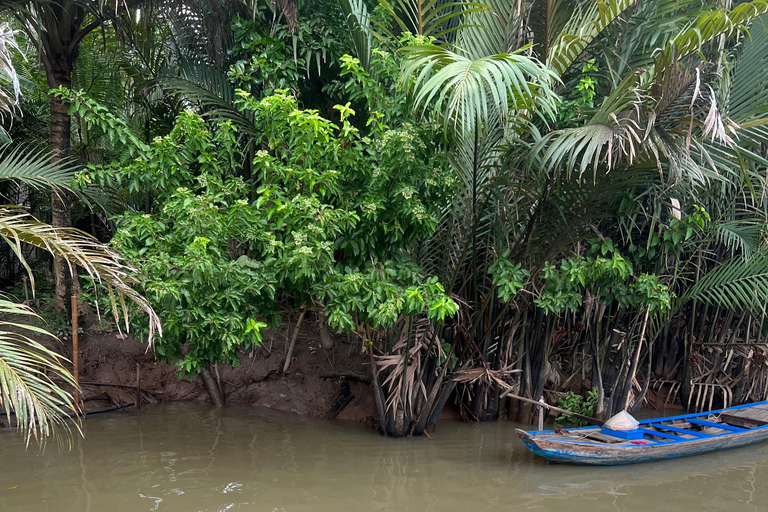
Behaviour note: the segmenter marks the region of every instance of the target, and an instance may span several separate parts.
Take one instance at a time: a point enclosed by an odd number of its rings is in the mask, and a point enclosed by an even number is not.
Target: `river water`
[[[768,506],[768,444],[673,461],[614,468],[550,465],[529,453],[514,435],[514,423],[467,424],[442,422],[431,439],[386,439],[358,425],[311,420],[267,410],[234,406],[218,412],[205,405],[165,404],[89,417],[85,425],[85,439],[76,438],[72,451],[62,451],[52,444],[42,453],[32,446],[25,452],[19,437],[12,431],[0,432],[0,512],[219,512],[228,511],[303,512],[409,511],[430,512],[561,511],[566,512],[625,511],[726,512],[765,511]]]

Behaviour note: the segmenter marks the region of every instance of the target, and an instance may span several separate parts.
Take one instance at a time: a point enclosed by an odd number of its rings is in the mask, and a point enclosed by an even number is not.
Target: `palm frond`
[[[0,294],[0,338],[0,402],[10,425],[14,414],[17,429],[21,432],[27,445],[34,438],[41,446],[49,435],[70,434],[67,418],[77,416],[72,396],[52,379],[57,379],[67,385],[76,387],[74,378],[64,366],[65,360],[34,339],[30,335],[52,336],[46,331],[29,324],[37,315],[27,306],[15,303]]]
[[[684,29],[667,43],[664,48],[655,59],[657,67],[664,67],[700,50],[704,45],[722,36],[730,37],[746,29],[749,24],[755,19],[768,11],[768,0],[754,0],[750,2],[740,3],[732,9],[718,9],[703,13],[698,16],[695,24]]]
[[[768,90],[768,25],[768,16],[763,15],[751,26],[749,34],[745,37],[739,48],[728,100],[728,116],[738,123],[757,117],[765,117],[768,111],[763,95],[758,92]]]
[[[462,30],[458,32],[455,44],[466,52],[467,56],[474,59],[505,53],[509,53],[526,44],[523,29],[524,17],[521,4],[507,0],[484,0],[489,9],[467,13],[463,18],[466,25]]]
[[[224,72],[213,68],[205,64],[188,60],[184,60],[179,63],[179,76],[158,78],[157,83],[167,91],[181,96],[198,105],[203,111],[204,115],[223,121],[231,121],[241,133],[257,135],[254,128],[253,120],[234,106],[235,100],[235,89]]]
[[[74,276],[76,267],[81,267],[94,281],[105,284],[110,292],[114,317],[118,322],[122,315],[126,331],[130,330],[128,319],[128,312],[124,300],[125,296],[148,316],[148,344],[152,343],[155,335],[162,335],[161,325],[159,319],[148,301],[133,288],[138,282],[136,269],[123,259],[117,252],[80,230],[69,228],[56,228],[38,221],[18,206],[0,206],[0,238],[6,241],[27,269],[32,281],[33,276],[22,254],[22,244],[27,244],[46,251],[55,256],[61,257],[68,263],[70,273]],[[113,289],[117,294],[117,301],[112,296]]]
[[[619,118],[615,116],[607,123],[593,122],[581,127],[569,128],[549,133],[538,141],[530,150],[530,165],[555,172],[562,170],[568,173],[577,172],[581,177],[590,166],[596,173],[599,166],[604,165],[611,171],[622,158],[631,165],[643,149],[643,135],[641,127],[630,117]]]
[[[466,14],[489,9],[484,3],[443,0],[378,0],[381,7],[391,16],[395,23],[402,32],[409,32],[416,35],[441,39],[458,31],[467,26],[460,21]],[[393,35],[387,27],[380,27],[391,36]]]
[[[755,219],[740,220],[735,219],[726,221],[717,224],[715,233],[717,241],[727,249],[732,258],[739,254],[745,259],[749,259],[759,246],[765,227],[762,223]]]
[[[420,45],[407,48],[407,60],[401,73],[405,81],[416,75],[414,108],[425,110],[428,106],[442,116],[445,126],[451,126],[461,133],[470,134],[476,125],[484,125],[489,118],[496,117],[504,124],[512,111],[524,109],[533,110],[539,107],[549,114],[553,111],[556,97],[551,88],[553,75],[536,60],[519,52],[500,54],[473,60],[445,48],[433,45]]]
[[[356,55],[360,63],[364,70],[369,71],[372,46],[372,37],[370,27],[370,20],[366,4],[364,0],[339,0],[339,4],[345,18],[355,50]]]
[[[558,76],[562,76],[565,72],[582,53],[592,41],[599,36],[601,32],[618,18],[625,11],[638,1],[636,0],[607,0],[591,3],[590,7],[585,10],[580,7],[574,9],[571,19],[567,23],[550,48],[547,57],[547,65],[556,72]]]
[[[10,181],[37,189],[53,189],[63,191],[70,191],[76,168],[72,160],[64,160],[52,164],[50,153],[45,150],[18,144],[5,144],[0,146],[0,181]]]
[[[54,164],[51,159],[51,154],[47,150],[29,145],[7,143],[0,146],[0,183],[9,182],[15,185],[23,185],[38,190],[52,190],[59,194],[68,193],[72,194],[91,207],[99,207],[108,213],[120,210],[122,206],[116,196],[107,194],[97,187],[73,188],[72,183],[78,169],[74,159],[63,159]]]
[[[768,254],[760,253],[749,259],[736,257],[718,265],[687,290],[685,294],[678,300],[680,305],[690,300],[694,300],[736,310],[761,310],[765,308],[764,297],[768,297]]]
[[[11,114],[16,110],[19,97],[21,93],[19,80],[11,58],[11,50],[19,50],[15,38],[16,32],[7,21],[0,23],[0,77],[10,83],[12,91],[7,92],[0,86],[0,120],[2,120],[3,113]]]

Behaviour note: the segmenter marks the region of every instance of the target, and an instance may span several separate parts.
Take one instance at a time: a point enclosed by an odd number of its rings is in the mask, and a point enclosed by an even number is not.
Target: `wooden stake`
[[[650,309],[650,303],[646,310],[639,341],[636,353],[632,364],[628,382],[628,388],[622,410],[626,411],[628,407],[630,395],[632,391],[633,383],[636,373],[641,351],[648,322]]]
[[[303,306],[302,306],[293,335],[291,339],[287,354],[287,357],[283,369],[283,373],[287,372],[290,365],[299,331],[301,325],[306,311]]]
[[[74,398],[77,408],[82,411],[79,384],[79,351],[78,328],[78,315],[77,296],[71,296],[72,329],[73,370],[73,376],[75,384]]]
[[[136,403],[137,409],[141,409],[141,382],[140,367],[140,363],[136,363]]]

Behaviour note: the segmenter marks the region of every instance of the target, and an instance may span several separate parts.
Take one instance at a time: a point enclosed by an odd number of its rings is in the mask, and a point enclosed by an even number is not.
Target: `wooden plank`
[[[599,432],[595,432],[584,436],[585,438],[606,443],[618,443],[625,442],[625,440],[620,438],[615,437],[603,434]]]
[[[671,434],[654,430],[648,429],[638,429],[647,435],[656,436],[662,438],[677,441],[684,441],[689,439]]]
[[[729,425],[721,423],[717,423],[698,419],[693,418],[688,420],[690,423],[703,426],[721,429],[722,430],[736,432],[743,432],[748,429]]]
[[[768,421],[765,421],[752,418],[728,414],[721,414],[720,417],[721,421],[728,424],[745,428],[750,429],[763,426],[768,425]]]
[[[658,429],[663,429],[681,434],[692,435],[698,437],[712,437],[711,435],[700,432],[679,428],[666,425],[659,423],[652,423],[651,426]]]
[[[743,411],[738,411],[738,413],[732,415],[742,418],[747,418],[756,420],[761,421],[768,421],[768,415],[764,412],[757,411],[751,410],[745,410]],[[727,416],[731,416],[731,414],[726,414]]]

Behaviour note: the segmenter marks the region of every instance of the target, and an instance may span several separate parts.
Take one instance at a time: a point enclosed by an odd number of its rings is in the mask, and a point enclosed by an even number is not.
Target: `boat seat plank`
[[[682,434],[693,435],[697,437],[701,437],[705,438],[708,437],[712,437],[712,435],[701,432],[674,427],[669,425],[665,425],[660,423],[652,423],[651,426],[658,429],[662,429]]]
[[[683,441],[688,439],[681,437],[668,433],[655,430],[641,428],[640,430],[645,434],[675,441]]]
[[[729,411],[728,414],[736,416],[745,417],[760,417],[768,415],[768,408],[756,407],[747,408]]]
[[[707,427],[717,428],[722,430],[734,432],[743,432],[749,430],[744,428],[730,425],[722,423],[718,423],[699,419],[694,418],[688,420],[690,423]]]
[[[759,419],[755,419],[747,416],[739,416],[730,414],[726,414],[722,413],[724,414],[720,414],[720,419],[725,423],[746,428],[749,429],[763,426],[768,425],[768,421],[764,421]]]

